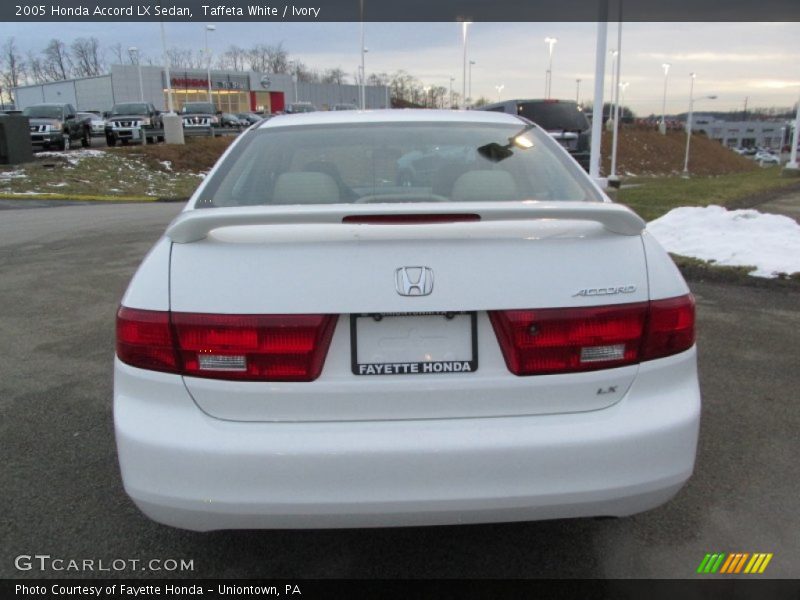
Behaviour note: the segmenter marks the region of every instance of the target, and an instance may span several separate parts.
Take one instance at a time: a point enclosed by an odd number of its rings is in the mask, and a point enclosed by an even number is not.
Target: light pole
[[[462,103],[466,104],[467,90],[467,36],[468,26],[472,23],[469,21],[462,21],[462,26],[463,59],[462,64]]]
[[[545,98],[549,99],[551,94],[552,72],[552,66],[553,50],[554,46],[557,42],[557,38],[553,37],[546,37],[544,41],[548,46],[548,67],[546,72],[545,89]]]
[[[665,118],[666,102],[668,74],[670,67],[670,63],[663,63],[662,67],[664,71],[664,86],[662,104],[662,118],[659,126],[660,134],[665,135],[667,130]]]
[[[141,62],[139,54],[139,51],[137,47],[129,47],[128,50],[131,56],[135,56],[136,62],[138,69],[140,101],[144,103],[143,83]]]
[[[206,25],[205,30],[205,48],[207,64],[207,72],[208,94],[208,101],[213,103],[212,97],[211,74],[210,68],[211,66],[211,55],[208,43],[208,32],[217,30],[214,25]]]
[[[495,88],[498,94],[498,102],[502,101],[501,100],[501,93],[504,88],[504,84],[499,84],[501,85],[496,85]]]
[[[364,19],[364,1],[360,0],[360,14],[361,18],[360,31],[361,67],[360,65],[361,73],[360,89],[361,111],[366,109],[365,73],[365,55],[367,51],[365,44]]]
[[[476,61],[471,60],[469,61],[468,84],[468,95],[465,101],[465,106],[471,107],[472,103],[471,89],[472,77],[471,72],[472,74],[472,68],[476,63]]]
[[[620,92],[620,103],[622,114],[621,119],[624,119],[625,99],[625,94],[627,87],[631,84],[628,82],[623,82],[619,84]]]
[[[576,80],[576,104],[580,105],[580,85],[582,80],[578,77]]]
[[[452,109],[453,107],[453,84],[455,80],[453,76],[449,77],[449,108]]]
[[[423,86],[423,91],[425,95],[425,99],[424,104],[425,102],[425,107],[428,108],[429,106],[429,93],[432,87],[428,86]]]
[[[798,164],[798,148],[800,124],[800,98],[798,101],[792,138],[790,156],[789,162],[785,165],[785,169],[788,169],[792,171],[797,171],[800,167]]]
[[[170,114],[174,113],[174,106],[172,90],[172,85],[170,71],[170,59],[167,50],[165,30],[163,21],[161,21],[160,27],[164,62],[165,68],[165,73],[167,89],[167,99],[168,111]]]
[[[609,108],[607,126],[610,129],[612,117],[614,105],[613,99],[614,95],[614,90],[613,90],[615,78],[616,70],[616,57],[618,53],[617,49],[608,50],[611,57],[611,84],[610,88],[611,92],[611,100],[609,103]]]
[[[687,136],[683,174],[684,178],[689,176],[689,167],[690,146],[692,131],[693,108],[695,100],[693,96],[693,87],[696,76],[696,73],[691,72],[690,77],[689,113],[688,111],[686,126]],[[703,96],[701,99],[716,99],[717,95]]]
[[[597,24],[595,60],[594,90],[591,147],[590,148],[590,168],[589,173],[591,178],[596,181],[600,181],[600,170],[602,127],[603,106],[604,98],[605,67],[607,36],[607,23],[604,18],[607,13],[603,8],[607,8],[607,4],[601,3],[601,14]]]

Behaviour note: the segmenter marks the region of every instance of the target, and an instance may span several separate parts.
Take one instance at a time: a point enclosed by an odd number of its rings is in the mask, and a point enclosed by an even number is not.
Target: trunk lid
[[[520,203],[473,203],[469,205],[292,207],[192,210],[178,217],[166,234],[174,240],[171,256],[170,303],[174,312],[233,314],[338,314],[338,321],[320,378],[311,382],[237,382],[185,376],[187,388],[204,412],[224,419],[266,421],[405,419],[524,415],[593,410],[618,402],[631,384],[639,367],[635,365],[584,373],[517,377],[507,367],[486,311],[532,308],[577,307],[640,302],[648,299],[646,265],[640,236],[636,232],[642,221],[618,205],[595,203],[540,203],[520,209]],[[356,314],[463,313],[474,314],[476,371],[427,374],[355,375],[353,339],[364,348],[379,348],[374,337],[374,327],[363,321],[358,334],[350,316]],[[342,224],[345,215],[430,213],[478,213],[480,221],[407,225]],[[401,295],[398,269],[427,267],[434,285],[429,295]],[[394,319],[402,335],[436,336],[438,322],[418,316],[416,321]]]

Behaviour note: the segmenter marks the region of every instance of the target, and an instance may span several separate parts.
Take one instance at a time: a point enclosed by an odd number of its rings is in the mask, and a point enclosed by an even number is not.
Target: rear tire
[[[116,139],[112,136],[106,136],[106,140],[107,146],[112,147],[116,146]]]
[[[87,148],[91,146],[91,140],[90,136],[85,133],[81,140],[81,144],[83,148]]]

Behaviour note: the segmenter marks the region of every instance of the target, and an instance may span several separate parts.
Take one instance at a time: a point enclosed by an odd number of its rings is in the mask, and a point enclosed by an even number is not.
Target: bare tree
[[[192,50],[175,47],[170,47],[167,52],[171,66],[177,69],[198,69],[206,67],[205,58],[205,54],[203,50],[199,50],[193,53]]]
[[[38,84],[46,83],[49,80],[43,66],[41,58],[32,51],[28,51],[26,63],[27,65],[27,76],[28,80]]]
[[[346,83],[346,74],[344,70],[338,67],[336,68],[326,69],[321,76],[321,82],[331,84],[342,85]]]
[[[384,72],[380,73],[373,73],[368,76],[366,81],[368,85],[377,86],[387,86],[390,84],[391,78],[387,73]]]
[[[230,69],[236,71],[246,71],[248,60],[248,51],[241,47],[232,44],[218,59],[217,64],[220,69]]]
[[[70,77],[73,68],[71,60],[66,44],[60,40],[54,38],[49,43],[43,52],[43,68],[50,80],[64,80]]]
[[[102,58],[98,39],[94,37],[88,38],[78,38],[72,42],[70,47],[72,52],[72,58],[74,65],[75,74],[80,77],[89,77],[101,75],[105,69],[104,62]]]
[[[25,66],[24,59],[17,49],[14,38],[10,37],[0,50],[0,87],[2,87],[9,99],[13,101],[12,94],[12,89],[18,87],[24,76]]]
[[[290,63],[288,53],[283,47],[282,42],[277,45],[270,45],[260,44],[255,46],[248,51],[250,66],[252,70],[260,72],[266,72],[278,74],[286,74],[290,73]]]

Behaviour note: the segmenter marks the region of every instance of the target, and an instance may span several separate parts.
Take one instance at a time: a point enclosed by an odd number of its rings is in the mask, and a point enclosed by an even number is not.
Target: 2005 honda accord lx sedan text
[[[159,522],[186,529],[352,527],[472,523],[593,516],[623,516],[656,507],[674,496],[693,472],[700,415],[692,295],[671,260],[632,211],[609,200],[558,143],[532,123],[513,115],[476,111],[395,110],[368,112],[324,112],[279,116],[251,127],[232,145],[138,268],[117,315],[114,411],[119,460],[126,491],[145,514]]]

